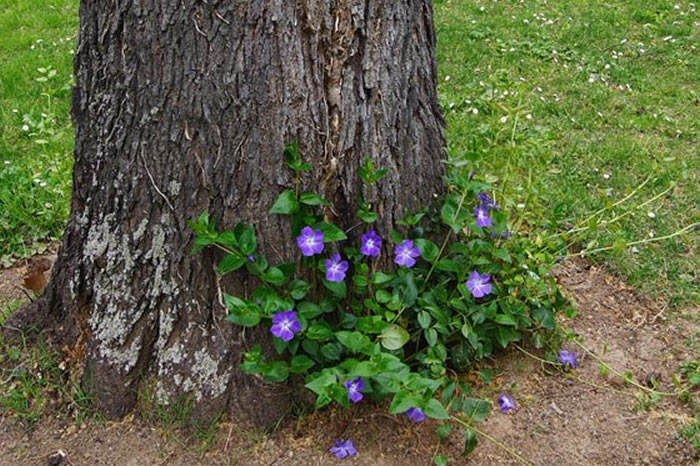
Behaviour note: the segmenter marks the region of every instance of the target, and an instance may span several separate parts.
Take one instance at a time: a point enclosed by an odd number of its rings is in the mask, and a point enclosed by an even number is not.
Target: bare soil
[[[499,465],[520,464],[496,445],[482,438],[471,456],[461,457],[462,440],[457,428],[447,441],[439,443],[433,420],[416,425],[404,416],[388,416],[386,407],[362,403],[350,410],[330,409],[285,422],[271,434],[256,432],[229,419],[220,423],[210,446],[204,449],[201,438],[160,425],[150,426],[132,415],[119,422],[88,421],[78,428],[72,420],[56,415],[47,415],[28,433],[5,417],[0,417],[0,465],[50,465],[49,455],[61,450],[67,455],[61,464],[80,465],[415,465],[429,464],[436,451],[449,457],[451,464]],[[678,429],[692,420],[692,409],[675,397],[664,397],[644,410],[635,396],[638,391],[615,375],[603,376],[595,359],[584,356],[580,367],[568,374],[556,372],[514,349],[481,366],[494,370],[490,384],[481,383],[475,371],[465,375],[479,395],[495,400],[500,393],[508,393],[517,401],[519,412],[506,415],[494,408],[489,419],[477,427],[537,465],[691,465],[700,459],[691,445],[677,435]],[[675,391],[672,381],[682,361],[699,356],[693,344],[700,335],[696,309],[687,310],[686,315],[665,316],[662,309],[598,267],[576,259],[560,267],[555,274],[579,310],[576,318],[561,323],[585,339],[585,344],[617,370],[632,373],[642,384],[653,378],[660,381],[660,390]],[[337,438],[351,438],[358,450],[358,456],[340,461],[327,452]],[[0,294],[17,293],[14,285],[22,282],[22,271],[0,271]]]

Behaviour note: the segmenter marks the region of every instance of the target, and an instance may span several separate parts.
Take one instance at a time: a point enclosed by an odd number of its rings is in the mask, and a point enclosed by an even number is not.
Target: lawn
[[[588,255],[592,260],[603,262],[637,288],[672,309],[698,303],[697,232],[692,228],[667,240],[655,241],[698,222],[698,161],[700,58],[698,51],[700,25],[694,3],[683,1],[592,1],[548,2],[543,0],[509,1],[437,0],[434,6],[438,38],[439,92],[447,122],[448,150],[454,161],[472,166],[501,189],[501,202],[519,217],[520,230],[546,239],[574,227],[581,228],[576,236],[561,236],[574,251],[613,248]],[[73,138],[69,117],[72,58],[78,21],[76,0],[46,0],[40,8],[30,0],[0,0],[0,157],[0,265],[31,255],[59,238],[69,207]]]
[[[449,152],[454,159],[475,161],[478,167],[500,185],[506,206],[520,212],[525,230],[557,233],[579,224],[599,209],[610,208],[586,223],[587,229],[575,239],[574,249],[614,246],[613,250],[593,254],[592,259],[604,262],[634,286],[673,309],[699,303],[697,267],[698,230],[663,241],[632,245],[628,243],[670,235],[700,220],[698,182],[700,119],[700,21],[693,2],[572,1],[568,2],[443,0],[435,2],[440,98],[446,115]],[[609,207],[645,183],[631,198],[613,208]]]
[[[42,250],[48,243],[59,239],[68,214],[72,165],[73,131],[69,116],[72,75],[72,58],[78,26],[76,1],[56,0],[36,2],[25,0],[0,0],[0,122],[0,265],[10,265],[16,258],[30,256]]]

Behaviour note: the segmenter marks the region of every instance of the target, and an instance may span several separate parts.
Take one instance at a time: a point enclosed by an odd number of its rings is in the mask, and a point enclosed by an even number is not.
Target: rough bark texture
[[[73,105],[76,139],[72,209],[50,285],[42,298],[17,318],[33,317],[54,333],[84,365],[83,382],[92,386],[99,408],[111,415],[122,415],[133,406],[140,378],[155,377],[158,398],[165,403],[183,394],[196,401],[201,414],[230,410],[264,425],[280,415],[290,396],[283,387],[269,386],[238,371],[242,351],[253,341],[268,339],[266,330],[244,331],[222,321],[227,312],[219,304],[214,266],[220,257],[215,251],[189,256],[193,236],[185,221],[206,210],[225,227],[242,220],[254,224],[263,250],[273,262],[293,259],[298,255],[284,217],[265,215],[280,191],[293,185],[281,155],[285,143],[298,139],[303,158],[315,168],[302,182],[306,188],[320,192],[336,204],[334,222],[349,227],[355,223],[353,204],[361,188],[357,167],[366,155],[389,172],[370,193],[364,193],[381,215],[377,228],[386,235],[405,210],[423,206],[441,189],[442,121],[437,101],[432,8],[429,0],[228,0],[224,1],[82,0]],[[229,291],[247,292],[242,274],[222,283]]]

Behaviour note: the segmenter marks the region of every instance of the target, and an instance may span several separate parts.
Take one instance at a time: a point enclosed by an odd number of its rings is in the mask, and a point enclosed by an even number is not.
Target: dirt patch
[[[56,252],[57,246],[51,246],[45,254],[35,256],[29,259],[25,259],[18,261],[12,268],[0,268],[0,311],[17,300],[30,299],[42,291],[49,277],[51,268],[56,259]]]
[[[429,464],[436,451],[448,456],[451,464],[504,465],[519,463],[493,444],[482,439],[470,457],[460,457],[462,441],[457,431],[440,444],[435,433],[436,422],[413,423],[404,416],[388,416],[385,407],[362,403],[349,410],[331,409],[288,422],[273,434],[258,433],[227,421],[220,424],[206,453],[200,449],[202,439],[149,426],[129,416],[122,422],[90,422],[79,430],[67,419],[46,417],[28,434],[5,418],[0,418],[0,465],[46,465],[48,456],[62,448],[71,465],[232,465],[310,465],[335,464],[362,465],[400,465]],[[585,356],[580,367],[570,374],[582,380],[574,380],[545,368],[537,361],[513,349],[481,367],[494,370],[489,384],[479,383],[475,372],[464,376],[473,382],[475,394],[493,399],[505,391],[515,399],[520,411],[505,416],[496,410],[480,428],[536,465],[687,465],[700,459],[690,444],[676,435],[677,430],[692,419],[691,409],[674,397],[666,397],[642,410],[634,388],[624,384],[620,377],[601,375],[597,361]],[[676,316],[668,318],[650,302],[601,269],[581,261],[573,261],[559,268],[555,275],[579,308],[577,318],[562,323],[582,337],[587,346],[618,370],[631,372],[638,381],[659,380],[659,390],[674,391],[673,379],[681,361],[697,356],[697,348],[689,346],[700,334],[697,320]],[[337,438],[352,438],[359,454],[352,459],[336,460],[327,451]],[[688,315],[698,315],[695,308]]]

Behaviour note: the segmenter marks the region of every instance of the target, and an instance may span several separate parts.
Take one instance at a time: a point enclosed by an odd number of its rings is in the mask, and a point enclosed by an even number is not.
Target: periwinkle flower
[[[510,231],[504,231],[504,232],[500,234],[493,232],[492,232],[488,235],[493,238],[498,238],[505,239],[513,236],[513,233]]]
[[[367,232],[367,233],[362,235],[361,238],[362,244],[360,250],[361,253],[366,256],[371,256],[375,257],[379,255],[382,241],[381,237],[372,229]]]
[[[408,417],[415,422],[422,422],[425,418],[425,416],[423,412],[420,408],[415,407],[411,407],[405,412]]]
[[[487,282],[490,280],[490,276],[487,274],[479,274],[475,269],[471,274],[469,278],[466,282],[466,286],[475,298],[480,298],[486,295],[491,293],[492,289],[491,284]]]
[[[252,255],[248,255],[247,258],[248,261],[251,262],[255,262],[255,257]]]
[[[499,209],[495,203],[489,196],[486,192],[479,192],[477,196],[480,202],[480,207]]]
[[[333,446],[328,450],[338,458],[345,458],[349,456],[354,456],[358,453],[352,442],[353,441],[349,439],[344,441],[338,439]]]
[[[342,282],[344,279],[349,266],[347,261],[341,260],[340,254],[336,253],[331,258],[325,261],[326,273],[326,279],[331,282]]]
[[[420,253],[417,247],[414,247],[413,241],[409,240],[403,240],[400,244],[396,245],[394,250],[395,254],[394,262],[400,266],[404,266],[409,268],[413,266],[416,262],[415,258],[419,257]]]
[[[323,233],[319,230],[314,230],[308,226],[302,229],[300,234],[297,238],[297,244],[304,256],[312,256],[322,252],[324,248],[323,237]]]
[[[483,206],[475,207],[474,211],[476,219],[477,226],[482,227],[488,227],[492,226],[492,220],[488,213],[488,207]]]
[[[357,377],[351,381],[350,380],[344,381],[344,385],[347,390],[348,399],[354,403],[357,403],[363,399],[363,394],[361,393],[364,388],[364,383],[360,377]]]
[[[270,331],[275,337],[280,338],[285,341],[289,341],[294,338],[294,334],[300,331],[301,327],[299,322],[297,319],[296,311],[290,310],[288,311],[276,312],[272,318],[273,325],[270,327]]]
[[[578,359],[577,361],[578,356],[576,352],[570,352],[564,349],[561,349],[558,354],[558,361],[563,364],[572,368],[577,368],[578,364]]]
[[[511,397],[505,394],[501,394],[498,398],[497,401],[500,407],[501,413],[506,413],[510,411],[510,410],[517,411],[517,407],[516,407],[515,403]]]

